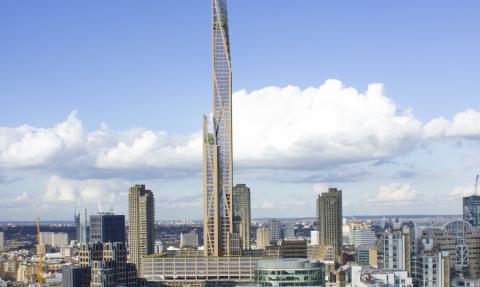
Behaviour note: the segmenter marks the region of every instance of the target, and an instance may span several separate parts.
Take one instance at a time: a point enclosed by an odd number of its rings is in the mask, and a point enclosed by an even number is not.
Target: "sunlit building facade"
[[[240,254],[240,243],[239,234],[234,232],[232,190],[233,186],[232,123],[232,83],[227,10],[226,0],[212,0],[212,37],[213,59],[213,116],[210,123],[204,115],[203,122],[203,151],[204,211],[204,237],[205,245],[204,250],[206,256],[231,256]]]

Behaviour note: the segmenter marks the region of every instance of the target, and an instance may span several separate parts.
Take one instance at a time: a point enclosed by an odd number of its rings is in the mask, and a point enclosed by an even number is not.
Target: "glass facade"
[[[233,213],[232,190],[233,186],[232,145],[232,113],[231,70],[228,23],[226,0],[212,0],[212,38],[213,60],[213,118],[210,126],[204,116],[204,131],[203,135],[204,149],[204,161],[203,165],[204,177],[204,222],[205,254],[213,256],[236,255],[240,253],[239,246],[235,247],[233,242],[237,242],[238,235],[233,234]]]
[[[468,222],[475,228],[479,228],[480,226],[480,196],[478,195],[471,195],[473,196],[464,197],[463,200],[463,219]]]
[[[325,286],[324,277],[324,269],[323,264],[316,262],[310,262],[306,260],[300,260],[298,259],[291,261],[284,260],[262,260],[267,263],[265,264],[261,261],[258,262],[255,272],[255,283],[259,286]]]

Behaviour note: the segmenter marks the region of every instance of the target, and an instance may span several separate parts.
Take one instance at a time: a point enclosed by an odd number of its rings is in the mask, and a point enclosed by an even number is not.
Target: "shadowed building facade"
[[[135,185],[129,189],[128,200],[128,209],[129,213],[128,222],[128,244],[129,258],[130,262],[134,263],[141,275],[142,273],[141,258],[147,255],[153,254],[154,250],[155,233],[154,232],[154,216],[155,212],[154,205],[154,197],[152,191],[145,189],[145,185]]]
[[[234,232],[232,187],[233,188],[232,121],[232,84],[229,37],[226,0],[212,0],[212,19],[213,79],[213,116],[210,123],[203,115],[203,178],[204,200],[204,250],[206,256],[225,256],[240,255],[240,245],[239,234]]]
[[[233,204],[235,227],[235,232],[239,233],[240,238],[241,248],[245,250],[250,249],[251,239],[250,237],[251,233],[251,209],[250,188],[243,184],[237,184],[233,190]]]
[[[317,197],[317,216],[320,241],[320,245],[326,247],[333,247],[334,261],[341,263],[342,255],[342,228],[343,224],[342,221],[343,217],[342,212],[342,191],[335,188],[330,188],[328,192],[323,193]]]

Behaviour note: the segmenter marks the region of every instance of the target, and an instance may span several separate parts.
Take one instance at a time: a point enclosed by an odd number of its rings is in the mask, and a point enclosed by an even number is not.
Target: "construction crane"
[[[474,190],[474,194],[477,195],[479,179],[480,175],[477,174],[476,176],[476,180]]]
[[[37,272],[38,272],[37,278],[37,282],[39,286],[43,286],[44,284],[43,271],[43,245],[41,237],[40,230],[39,218],[37,215],[36,219],[37,235],[37,244],[38,268]]]

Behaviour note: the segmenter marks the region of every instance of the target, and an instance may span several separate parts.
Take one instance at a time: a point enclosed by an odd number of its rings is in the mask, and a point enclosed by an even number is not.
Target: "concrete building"
[[[320,243],[319,235],[319,231],[315,230],[312,230],[311,233],[311,240],[310,244],[313,245],[319,245]]]
[[[277,245],[279,240],[281,239],[281,225],[279,220],[277,219],[270,219],[268,223],[269,238],[270,244],[271,245]]]
[[[380,267],[384,269],[399,270],[405,270],[410,272],[411,239],[410,230],[396,225],[393,229],[389,229],[385,231],[382,235],[381,241],[383,258],[382,259],[382,263]]]
[[[327,246],[332,246],[334,251],[334,261],[341,263],[342,259],[342,221],[343,217],[342,208],[342,191],[335,188],[330,188],[328,192],[323,193],[317,197],[317,216],[320,238],[320,245]]]
[[[145,189],[145,185],[135,185],[129,189],[128,199],[129,199],[128,205],[129,215],[128,237],[129,259],[137,268],[142,275],[141,258],[144,256],[154,253],[154,249],[155,235],[154,230],[155,218],[154,197],[152,191]]]
[[[129,280],[132,270],[136,270],[133,264],[127,262],[127,251],[123,242],[107,242],[103,243],[99,242],[84,244],[80,245],[79,256],[80,267],[91,268],[91,284],[97,286],[112,286],[109,284],[114,284],[120,286],[137,287],[137,281]],[[129,281],[131,285],[127,285]],[[99,284],[107,284],[105,285],[97,285]],[[111,280],[116,280],[112,283]]]
[[[351,266],[351,287],[376,287],[380,286],[385,287],[413,287],[413,282],[411,277],[409,277],[407,271],[399,270],[377,269],[371,269],[370,267],[360,266]]]
[[[265,249],[268,246],[270,246],[269,231],[270,230],[266,227],[258,227],[256,231],[256,246],[259,248]]]
[[[376,242],[376,238],[375,233],[373,230],[369,229],[352,229],[350,233],[350,242],[356,249],[360,246],[370,245],[374,245]]]
[[[95,215],[90,215],[90,242],[125,242],[125,215],[116,215],[112,213],[99,213]]]
[[[76,238],[77,242],[82,243],[87,243],[89,239],[87,217],[87,209],[84,209],[84,211],[77,214],[75,214],[76,235]]]
[[[37,273],[37,266],[31,262],[21,262],[18,267],[16,271],[16,282],[23,283],[31,283],[35,282],[36,277]]]
[[[480,228],[480,196],[476,194],[469,196],[463,198],[463,219],[469,223],[475,228]]]
[[[359,262],[366,266],[369,266],[373,268],[378,268],[378,254],[376,246],[372,245],[371,246],[365,245],[364,245],[358,247],[355,252],[355,261]]]
[[[421,240],[431,242],[433,250],[448,252],[449,257],[450,277],[480,278],[480,230],[474,228],[471,224],[466,221],[460,220],[453,220],[448,222],[436,225],[426,226],[420,229]]]
[[[303,239],[283,239],[282,241],[281,239],[280,250],[280,257],[285,258],[307,258],[307,242]]]
[[[269,260],[259,260],[255,269],[255,282],[256,286],[325,286],[325,276],[323,264],[317,261],[310,261],[306,259],[271,259]]]
[[[234,232],[239,233],[241,246],[242,249],[250,249],[251,241],[250,235],[251,229],[251,203],[250,188],[243,184],[237,184],[233,190],[233,206],[234,214],[235,228]]]
[[[209,286],[205,282],[215,282],[216,286],[229,286],[232,284],[248,284],[254,282],[254,273],[257,261],[262,258],[256,257],[247,257],[243,256],[231,257],[199,256],[195,257],[187,257],[167,256],[159,254],[160,255],[152,255],[148,256],[143,259],[144,273],[144,277],[147,281],[151,281],[162,284],[165,286]]]
[[[197,249],[198,247],[198,235],[196,231],[197,230],[193,230],[189,233],[181,233],[180,238],[180,248],[186,248]]]
[[[0,231],[0,252],[3,252],[5,249],[5,245],[4,232],[2,231]]]
[[[59,232],[41,232],[40,235],[42,244],[44,244],[54,248],[59,248],[63,246],[68,246],[69,242],[67,233]]]
[[[448,287],[450,283],[450,278],[449,261],[448,252],[437,252],[429,251],[420,253],[412,256],[411,271],[414,287]]]

